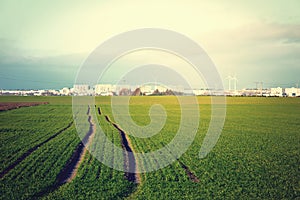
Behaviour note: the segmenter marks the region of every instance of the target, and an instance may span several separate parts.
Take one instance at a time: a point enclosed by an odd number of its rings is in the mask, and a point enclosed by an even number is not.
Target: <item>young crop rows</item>
[[[159,104],[163,106],[167,115],[166,122],[158,133],[148,138],[139,138],[129,134],[133,130],[129,127],[122,127],[115,120],[113,115],[109,97],[100,97],[96,99],[96,105],[90,105],[84,108],[85,114],[81,116],[86,124],[86,131],[79,137],[73,119],[71,104],[57,97],[49,99],[50,103],[32,107],[26,107],[0,112],[1,161],[0,170],[0,199],[165,199],[295,199],[300,197],[300,167],[300,136],[299,132],[300,106],[300,98],[228,98],[226,121],[220,138],[217,144],[207,157],[201,160],[198,155],[201,145],[206,133],[211,119],[211,108],[209,98],[205,97],[198,98],[200,110],[200,125],[193,143],[178,160],[171,150],[165,155],[146,160],[140,160],[137,153],[143,154],[161,149],[170,143],[176,134],[180,124],[181,116],[181,110],[176,97],[132,97],[130,101],[130,114],[135,123],[143,127],[150,123],[149,110],[153,104]],[[159,169],[161,157],[167,159],[167,156],[174,157],[174,162],[166,167],[147,173],[136,173],[151,166]],[[116,170],[105,165],[95,157],[94,153],[111,165],[118,165],[126,171],[130,169],[133,173]],[[197,116],[189,116],[190,120],[185,126],[192,126]],[[98,133],[96,124],[100,126],[107,137],[102,137]],[[117,148],[133,153],[118,154]],[[112,142],[116,146],[110,146],[108,142]]]

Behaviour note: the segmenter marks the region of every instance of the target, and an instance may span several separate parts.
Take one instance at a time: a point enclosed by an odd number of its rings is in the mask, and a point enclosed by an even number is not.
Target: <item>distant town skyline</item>
[[[216,88],[186,88],[182,86],[178,85],[162,85],[155,83],[150,83],[142,85],[122,85],[102,84],[98,84],[91,86],[87,84],[76,84],[71,88],[65,87],[58,90],[53,89],[43,90],[0,90],[0,96],[68,96],[147,96],[151,95],[158,96],[172,95],[181,96],[225,96],[250,96],[273,97],[300,97],[300,88],[296,87],[284,88],[279,87],[267,88],[263,88],[261,81],[256,88],[247,88],[240,90],[235,87],[226,89],[224,90]]]
[[[161,1],[142,2],[137,0],[123,2],[118,0],[107,1],[75,2],[69,0],[65,1],[42,1],[38,2],[31,0],[24,2],[13,0],[1,0],[0,8],[0,89],[59,89],[73,86],[78,69],[90,53],[101,43],[113,36],[130,30],[147,27],[152,27],[172,30],[187,36],[203,47],[218,69],[226,90],[229,86],[227,77],[237,75],[237,89],[248,88],[255,88],[257,82],[263,82],[263,88],[280,87],[296,87],[300,80],[300,2],[296,0],[285,1],[281,0],[227,1],[218,0],[212,1],[202,1],[192,0],[187,2]],[[172,64],[173,58],[159,55],[150,57],[143,53],[130,56],[116,64],[121,68],[143,60],[158,64],[171,60],[170,64],[179,65],[179,62]],[[107,76],[103,83],[118,83],[112,72],[112,76]],[[167,75],[165,79],[171,79]]]

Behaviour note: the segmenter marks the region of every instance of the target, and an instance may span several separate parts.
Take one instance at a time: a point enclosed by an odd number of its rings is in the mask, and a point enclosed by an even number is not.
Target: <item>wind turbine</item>
[[[237,85],[238,79],[236,78],[236,74],[230,79],[234,81],[233,84],[234,82],[234,91],[236,94],[237,89]]]
[[[258,94],[258,84],[259,84],[261,83],[257,81],[253,83],[257,84],[256,85],[255,91],[256,97]]]
[[[263,89],[263,82],[261,80],[260,85],[260,94],[262,97]]]
[[[230,93],[231,89],[231,81],[233,77],[230,75],[229,75],[225,78],[229,80],[228,81],[229,89],[228,89]]]

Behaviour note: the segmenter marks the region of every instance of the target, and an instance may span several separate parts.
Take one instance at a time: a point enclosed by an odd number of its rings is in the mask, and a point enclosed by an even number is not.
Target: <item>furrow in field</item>
[[[176,158],[178,162],[182,168],[187,173],[185,174],[189,177],[190,181],[197,183],[200,181],[198,177],[191,171],[187,165],[186,165],[181,161],[174,156],[170,150],[169,149],[170,154],[175,158]]]
[[[101,109],[99,106],[98,108],[97,111],[98,109],[98,114],[101,115],[102,114]]]
[[[65,127],[50,137],[44,141],[31,148],[21,156],[14,162],[9,166],[3,170],[0,174],[0,178],[2,178],[13,169],[20,163],[35,151],[40,147],[56,137],[63,132],[72,126],[73,122],[72,120],[66,127]]]
[[[121,129],[116,123],[112,122],[108,116],[106,114],[105,118],[108,122],[112,124],[119,132],[121,139],[122,147],[124,151],[125,149],[124,158],[124,169],[127,171],[135,171],[135,173],[126,172],[125,171],[125,176],[127,180],[132,181],[130,182],[140,183],[140,178],[139,173],[136,173],[137,171],[137,162],[135,158],[134,153],[131,146],[130,141],[127,135],[124,130]],[[128,152],[132,152],[133,153],[128,153]]]
[[[178,161],[181,166],[185,171],[187,175],[192,182],[198,183],[199,181],[198,177],[192,172],[191,171],[188,167],[189,166],[187,166],[182,162],[178,160]]]
[[[120,133],[120,134],[122,141],[122,147],[128,152],[132,152],[132,150],[131,145],[127,142],[129,141],[127,136],[125,133],[117,124],[113,123],[107,115],[105,115],[105,119],[115,127]],[[197,183],[200,181],[196,175],[189,169],[189,167],[179,160],[177,158],[177,160],[182,168],[186,173],[186,174],[190,180],[191,181]],[[124,155],[125,159],[125,164],[126,165],[126,163],[133,163],[134,166],[126,166],[124,167],[134,167],[129,169],[135,169],[136,161],[134,160],[134,162],[128,162],[134,159],[129,157],[128,158],[129,154],[125,154],[127,155]],[[127,173],[124,175],[128,178],[126,179],[133,181],[131,180],[135,178],[136,173],[130,174],[132,173]],[[172,155],[172,152],[169,153]],[[135,180],[134,182],[136,182]]]
[[[57,181],[58,186],[68,182],[71,182],[75,177],[77,173],[79,167],[82,162],[87,150],[84,144],[88,146],[93,138],[95,131],[95,127],[90,114],[90,107],[88,107],[87,116],[88,114],[88,121],[90,125],[89,130],[83,139],[77,146],[77,147],[66,165],[61,171],[57,177]]]
[[[168,150],[171,156],[173,156],[178,162],[183,170],[184,170],[190,181],[197,183],[199,182],[199,180],[197,176],[190,170],[188,166],[183,163],[183,162],[178,159],[177,159],[175,155],[174,156],[172,152],[169,148]],[[149,138],[148,140],[153,144],[155,143]]]

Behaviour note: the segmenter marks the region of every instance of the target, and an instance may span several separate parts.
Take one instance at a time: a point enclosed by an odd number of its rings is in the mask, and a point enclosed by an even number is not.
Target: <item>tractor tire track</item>
[[[126,153],[129,152],[133,152],[130,144],[130,140],[128,138],[126,134],[117,124],[113,123],[107,115],[105,115],[105,119],[115,127],[119,132],[121,137],[122,143],[122,147],[125,151],[126,150],[124,157],[125,158],[124,165],[125,169],[127,169],[126,171],[128,171],[128,169],[131,169],[130,171],[137,171],[136,168],[137,166],[136,161],[133,155],[131,154]],[[186,174],[191,182],[197,183],[200,182],[199,178],[190,170],[188,166],[174,156],[171,151],[169,151],[171,155],[173,155],[176,159],[182,168],[186,173]],[[125,173],[125,177],[130,181],[136,182],[139,183],[140,181],[140,177],[136,175],[138,174],[136,173],[127,173],[129,172]],[[155,161],[157,165],[159,165],[158,161],[154,158]]]
[[[117,124],[113,123],[107,115],[105,115],[105,119],[115,127],[120,133],[120,134],[122,141],[122,148],[128,152],[133,152],[131,146],[128,141],[129,141],[126,134],[125,133]],[[176,158],[182,168],[186,173],[187,176],[189,177],[190,181],[197,183],[200,182],[200,181],[196,175],[189,169],[189,167],[182,162]],[[124,155],[125,161],[125,169],[135,169],[136,172],[136,162],[134,156],[129,156],[133,154],[124,153],[126,154]],[[127,173],[129,172],[125,173],[125,177],[130,181],[137,182],[139,182],[140,177],[136,177],[136,174],[138,173]],[[158,161],[154,158],[154,159],[158,165]],[[170,153],[172,155],[173,155],[171,151]],[[134,163],[133,161],[134,159]]]
[[[182,168],[186,173],[186,174],[190,180],[191,181],[195,183],[196,183],[200,182],[199,178],[190,170],[188,166],[184,164],[184,163],[174,156],[170,150],[171,149],[168,149],[170,153],[170,155],[171,155],[175,158]]]
[[[85,143],[87,147],[90,144],[94,136],[95,131],[95,127],[93,121],[92,123],[92,118],[90,114],[90,107],[88,107],[87,116],[88,114],[88,121],[90,125],[89,130],[86,134],[84,138],[80,141],[69,160],[67,163],[57,176],[56,179],[55,183],[51,186],[47,187],[33,196],[34,199],[40,198],[56,190],[61,186],[72,181],[76,176],[79,167],[83,160],[87,150],[84,145]]]
[[[181,166],[185,171],[190,180],[191,181],[195,183],[201,182],[200,181],[196,175],[189,169],[187,165],[186,165],[182,162],[178,160],[177,160]]]
[[[101,115],[102,115],[101,108],[99,106],[98,108],[97,111],[98,109],[98,114]]]
[[[62,133],[72,126],[73,122],[72,120],[68,125],[44,141],[31,148],[27,151],[14,162],[6,168],[0,173],[0,178],[2,178],[13,169],[24,160],[40,147],[50,141],[56,137],[60,134]]]
[[[92,118],[90,114],[90,107],[88,107],[87,116],[88,114],[88,121],[90,125],[89,130],[85,136],[80,142],[66,165],[65,166],[61,171],[57,177],[56,181],[59,186],[72,181],[75,177],[77,173],[79,167],[82,162],[87,150],[84,145],[88,146],[90,144],[95,132],[95,127],[93,121],[92,123]]]
[[[138,172],[137,174],[137,162],[134,155],[134,152],[131,146],[130,141],[127,135],[124,130],[121,129],[116,123],[112,122],[108,116],[106,115],[105,114],[105,119],[115,127],[119,132],[121,139],[122,147],[124,151],[124,170],[127,171],[134,171],[134,173],[129,172],[125,172],[125,178],[129,181],[136,183],[140,183],[140,177]],[[130,153],[127,152],[132,152]]]

